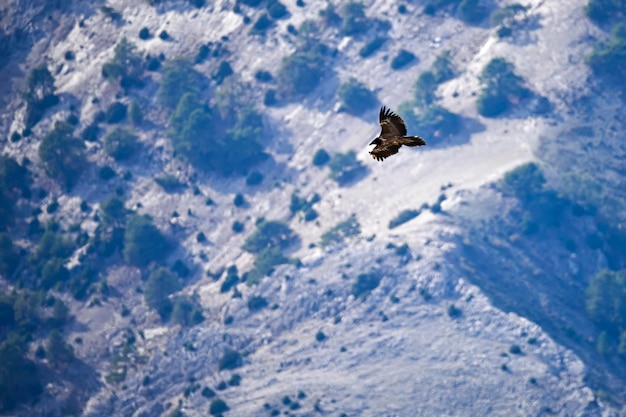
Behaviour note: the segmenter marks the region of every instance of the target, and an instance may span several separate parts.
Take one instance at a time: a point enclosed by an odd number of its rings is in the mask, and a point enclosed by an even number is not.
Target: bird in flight
[[[380,109],[379,118],[379,123],[381,127],[381,131],[378,137],[376,137],[369,145],[377,145],[369,152],[375,160],[381,161],[390,156],[397,153],[400,147],[404,145],[411,147],[427,145],[422,138],[415,136],[406,136],[407,130],[404,122],[402,118],[389,109],[384,106]]]

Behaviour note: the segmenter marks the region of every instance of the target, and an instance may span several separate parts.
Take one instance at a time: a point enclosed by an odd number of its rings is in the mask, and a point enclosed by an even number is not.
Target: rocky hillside
[[[0,10],[3,156],[0,160],[0,317],[0,414],[15,416],[146,416],[389,415],[547,415],[616,416],[624,412],[626,362],[625,263],[623,86],[626,64],[619,52],[626,43],[623,6],[602,0],[503,2],[461,0],[336,2],[257,0],[220,1],[184,0],[53,2],[8,1]],[[409,133],[424,136],[429,146],[403,150],[382,163],[371,159],[366,145],[378,134],[377,111],[384,103],[406,119]]]

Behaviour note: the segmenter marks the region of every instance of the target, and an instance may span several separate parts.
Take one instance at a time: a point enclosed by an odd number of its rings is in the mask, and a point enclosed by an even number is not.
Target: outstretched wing
[[[398,138],[394,139],[390,139],[385,141],[379,145],[375,146],[370,153],[374,159],[381,161],[386,158],[394,154],[398,153],[398,149],[400,149],[400,146],[405,145],[413,144],[413,140],[409,138]]]
[[[379,136],[383,139],[393,138],[399,136],[404,136],[408,133],[404,122],[402,118],[389,109],[384,106],[380,109],[379,118],[379,122],[381,126],[381,132]]]

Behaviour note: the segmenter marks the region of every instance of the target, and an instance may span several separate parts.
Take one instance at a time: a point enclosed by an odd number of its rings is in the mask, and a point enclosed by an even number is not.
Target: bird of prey
[[[376,137],[369,145],[377,145],[369,152],[375,160],[381,161],[390,156],[397,153],[400,147],[404,145],[411,147],[427,145],[422,138],[415,136],[406,136],[407,130],[404,122],[402,118],[389,109],[384,106],[380,109],[379,118],[379,123],[381,127],[381,131],[378,137]]]

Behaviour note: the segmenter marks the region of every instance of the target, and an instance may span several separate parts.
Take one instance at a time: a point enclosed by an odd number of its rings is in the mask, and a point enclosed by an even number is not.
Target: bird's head
[[[378,137],[374,139],[369,145],[378,145],[382,144],[382,140]]]

